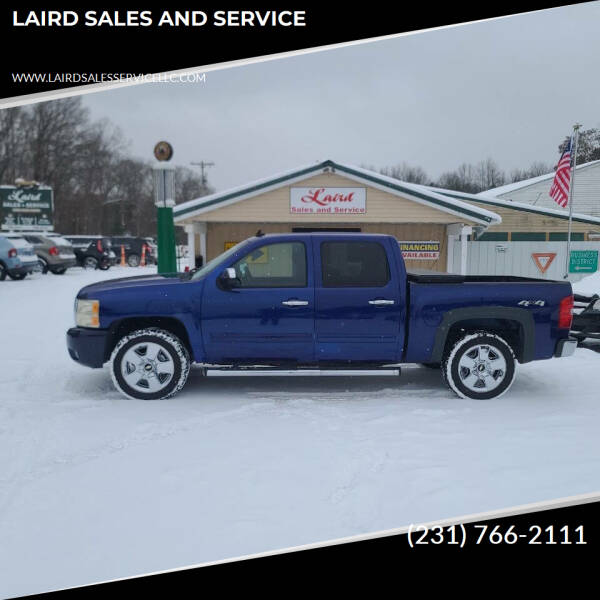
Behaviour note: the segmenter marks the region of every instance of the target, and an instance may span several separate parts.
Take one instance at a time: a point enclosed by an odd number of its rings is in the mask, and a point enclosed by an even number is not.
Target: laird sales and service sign
[[[440,251],[440,241],[399,241],[400,248],[404,259],[407,260],[435,260],[439,259]]]
[[[47,187],[28,187],[0,186],[0,229],[5,230],[53,230],[53,196],[52,189]]]
[[[358,188],[318,187],[314,188],[298,187],[291,187],[290,192],[290,213],[295,214],[337,214],[342,215],[366,213],[366,188]]]

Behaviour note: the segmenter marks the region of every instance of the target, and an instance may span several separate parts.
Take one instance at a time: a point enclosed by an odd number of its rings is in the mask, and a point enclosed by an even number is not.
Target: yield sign
[[[545,253],[532,253],[532,257],[537,267],[542,274],[546,272],[552,263],[555,257],[556,257],[556,253],[549,252]]]

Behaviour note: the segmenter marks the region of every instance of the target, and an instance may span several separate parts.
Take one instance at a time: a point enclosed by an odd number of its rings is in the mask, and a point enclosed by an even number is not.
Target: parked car
[[[108,270],[113,263],[114,255],[111,258],[111,243],[109,238],[98,236],[74,235],[64,235],[63,237],[71,243],[73,247],[78,265],[90,269],[95,269]]]
[[[0,281],[3,281],[7,275],[14,280],[22,280],[29,274],[40,270],[40,266],[36,255],[33,246],[18,234],[8,233],[6,234],[0,234]]]
[[[55,274],[64,274],[68,268],[76,266],[77,262],[73,247],[71,243],[57,234],[47,233],[24,233],[23,235],[26,240],[33,245],[39,261],[41,265],[42,273],[46,273],[49,271]]]
[[[119,260],[121,249],[121,245],[124,249],[126,262],[131,267],[136,267],[140,265],[144,246],[145,246],[145,256],[146,264],[156,264],[156,254],[152,246],[148,240],[152,238],[145,238],[129,236],[113,236],[111,239],[112,245]]]
[[[515,375],[516,363],[572,355],[578,342],[568,336],[572,321],[573,293],[570,283],[506,276],[467,276],[437,273],[407,273],[398,242],[391,236],[376,234],[301,233],[260,235],[236,245],[191,274],[142,276],[97,283],[80,289],[76,299],[76,327],[67,331],[67,346],[72,359],[84,365],[99,368],[108,361],[114,385],[127,397],[142,399],[165,399],[183,388],[193,361],[207,368],[319,368],[324,369],[397,368],[402,363],[440,364],[444,378],[451,390],[462,398],[483,399],[495,398],[509,390]]]
[[[155,239],[151,237],[145,237],[144,240],[146,241],[150,248],[154,259],[154,263],[157,263],[158,253],[158,247],[157,243]]]

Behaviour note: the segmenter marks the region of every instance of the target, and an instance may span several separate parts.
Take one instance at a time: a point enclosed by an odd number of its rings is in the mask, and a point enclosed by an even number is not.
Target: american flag
[[[569,197],[569,191],[571,175],[571,150],[572,140],[570,137],[565,149],[557,166],[553,183],[550,189],[549,194],[557,204],[564,208],[567,206]]]

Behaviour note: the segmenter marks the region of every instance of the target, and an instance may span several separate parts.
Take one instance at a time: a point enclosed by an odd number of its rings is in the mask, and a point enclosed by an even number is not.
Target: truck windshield
[[[234,246],[230,248],[221,254],[214,258],[208,262],[201,268],[192,275],[191,279],[194,280],[200,279],[216,268],[221,264],[225,262],[228,258],[241,249],[247,244],[242,243]]]

